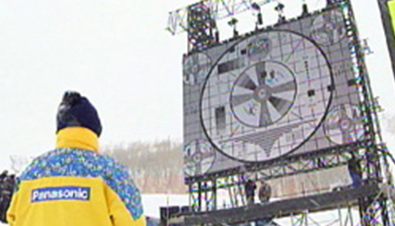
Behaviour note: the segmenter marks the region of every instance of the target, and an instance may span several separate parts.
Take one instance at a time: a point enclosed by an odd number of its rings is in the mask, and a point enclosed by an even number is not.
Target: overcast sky
[[[35,156],[53,148],[55,137],[55,119],[57,107],[65,90],[76,90],[87,96],[99,111],[104,130],[101,139],[101,145],[124,144],[138,140],[151,141],[170,138],[178,141],[182,141],[182,54],[186,52],[186,33],[174,36],[164,30],[167,24],[168,12],[195,2],[191,0],[111,0],[6,0],[0,2],[0,169],[10,167],[9,155]],[[366,57],[375,95],[380,97],[380,103],[387,110],[379,115],[389,118],[395,115],[394,97],[395,88],[376,0],[353,0],[361,37],[368,38],[369,44],[374,53]],[[283,0],[286,6],[285,11],[288,16],[300,12],[300,0]],[[323,0],[305,0],[313,8],[321,7]],[[395,150],[395,142],[390,143],[391,137],[386,135],[385,139]],[[383,125],[384,130],[390,131],[387,125]],[[263,19],[267,21],[276,17],[267,18]]]

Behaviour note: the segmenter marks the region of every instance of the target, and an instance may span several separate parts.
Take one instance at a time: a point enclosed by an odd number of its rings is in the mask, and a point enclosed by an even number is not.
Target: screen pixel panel
[[[353,68],[353,64],[341,9],[330,9],[260,31],[188,56],[184,60],[184,143],[185,177],[196,176],[228,169],[252,162],[263,162],[279,158],[283,156],[317,151],[338,145],[350,143],[363,139],[363,117],[360,108],[361,96]]]

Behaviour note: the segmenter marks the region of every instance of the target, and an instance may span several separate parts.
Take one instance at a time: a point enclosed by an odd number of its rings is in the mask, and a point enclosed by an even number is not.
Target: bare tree
[[[105,147],[103,151],[107,154],[113,157],[126,166],[135,182],[144,193],[186,193],[186,187],[183,183],[183,163],[182,144],[178,142],[174,142],[169,140],[160,140],[162,141],[148,142],[133,142],[126,145],[120,145],[108,147]]]

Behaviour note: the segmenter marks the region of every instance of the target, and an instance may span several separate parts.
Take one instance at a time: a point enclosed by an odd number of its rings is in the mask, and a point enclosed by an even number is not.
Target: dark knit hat
[[[65,93],[58,109],[57,118],[57,132],[62,129],[68,127],[84,127],[89,129],[95,133],[100,136],[102,129],[101,123],[97,112],[93,105],[89,101],[86,97],[81,96],[78,92],[69,91],[65,92]]]

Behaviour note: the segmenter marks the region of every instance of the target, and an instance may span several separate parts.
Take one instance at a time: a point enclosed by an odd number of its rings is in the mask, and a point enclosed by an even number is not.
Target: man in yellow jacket
[[[98,139],[102,130],[100,120],[95,109],[87,99],[76,92],[66,92],[58,109],[57,122],[57,134],[56,149],[36,158],[21,175],[7,215],[8,223],[12,226],[145,226],[146,224],[141,202],[141,196],[125,167],[109,157],[98,153]]]

